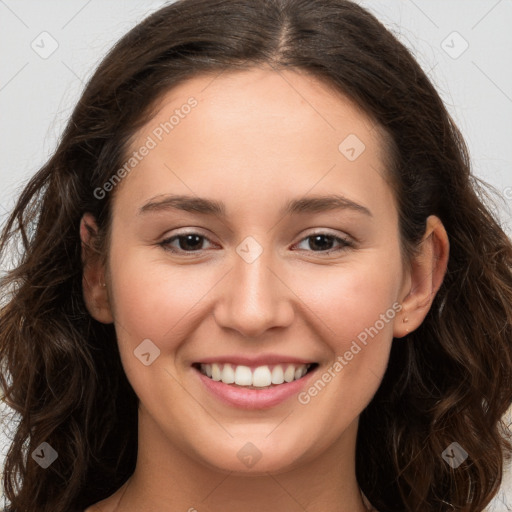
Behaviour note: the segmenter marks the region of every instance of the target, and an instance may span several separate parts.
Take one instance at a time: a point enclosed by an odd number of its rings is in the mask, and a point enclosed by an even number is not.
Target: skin
[[[115,190],[110,244],[106,267],[88,248],[91,241],[86,225],[96,229],[93,216],[85,214],[81,226],[84,266],[84,297],[91,316],[104,323],[114,322],[124,370],[140,400],[138,461],[134,474],[121,490],[86,511],[246,511],[364,512],[364,507],[355,476],[355,445],[359,416],[376,392],[386,369],[391,345],[421,324],[444,277],[449,247],[445,230],[438,218],[430,216],[418,256],[407,266],[401,257],[396,204],[385,167],[385,145],[377,126],[344,97],[304,73],[260,68],[191,79],[166,94],[155,117],[138,132],[130,150],[139,148],[155,128],[193,95],[199,103],[136,167]],[[225,354],[254,355],[274,352],[318,362],[320,377],[366,328],[372,326],[395,303],[403,307],[307,405],[293,397],[270,409],[247,411],[223,404],[205,390],[191,364],[201,359]],[[210,198],[225,203],[227,218],[170,209],[139,214],[142,205],[172,193]],[[371,215],[348,209],[281,215],[280,210],[288,200],[337,193],[370,210]],[[263,247],[263,253],[250,264],[238,255],[235,248],[249,235]],[[132,351],[147,337],[161,350],[159,357],[145,367]],[[365,144],[365,150],[352,162],[337,147],[351,133]],[[202,234],[194,252],[175,239],[167,244],[175,254],[158,243],[183,232]],[[237,452],[250,441],[263,456],[249,469],[238,459]],[[319,249],[308,236],[319,232],[346,238],[354,244],[351,248],[327,238]]]

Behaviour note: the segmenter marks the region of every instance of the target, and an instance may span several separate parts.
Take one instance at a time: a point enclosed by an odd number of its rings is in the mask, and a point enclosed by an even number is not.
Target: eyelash
[[[305,251],[316,253],[323,255],[327,255],[343,251],[354,248],[354,244],[349,239],[322,232],[318,232],[316,233],[312,233],[300,240],[299,244],[306,240],[307,240],[316,236],[322,236],[326,238],[340,243],[341,247],[337,249],[330,249],[322,251]],[[209,241],[209,239],[205,236],[195,232],[185,232],[166,239],[158,244],[160,246],[165,250],[173,253],[177,253],[194,255],[201,252],[201,249],[194,251],[186,251],[181,249],[177,249],[170,246],[173,241],[190,236],[194,235]]]

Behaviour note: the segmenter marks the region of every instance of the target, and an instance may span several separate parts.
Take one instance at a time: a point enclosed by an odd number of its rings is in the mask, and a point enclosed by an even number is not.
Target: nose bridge
[[[265,249],[253,239],[249,237],[237,246],[233,261],[233,268],[228,277],[222,290],[222,294],[216,305],[214,317],[221,327],[235,329],[246,337],[256,337],[272,327],[284,327],[292,321],[293,309],[287,289],[275,275],[275,259],[270,249]]]

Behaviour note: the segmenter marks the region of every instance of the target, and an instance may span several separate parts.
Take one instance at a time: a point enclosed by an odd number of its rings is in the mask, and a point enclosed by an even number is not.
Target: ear
[[[107,324],[113,322],[113,318],[111,310],[105,278],[105,270],[103,265],[101,256],[94,247],[94,238],[98,235],[98,230],[94,215],[87,213],[83,215],[80,224],[80,235],[82,247],[82,284],[84,301],[89,312],[93,318],[100,322]]]
[[[410,274],[402,293],[403,299],[401,303],[403,308],[394,328],[394,337],[401,338],[419,327],[425,318],[430,309],[435,296],[443,281],[447,267],[449,255],[449,240],[445,229],[440,219],[434,215],[427,218],[426,230],[419,247],[419,251],[411,263]]]

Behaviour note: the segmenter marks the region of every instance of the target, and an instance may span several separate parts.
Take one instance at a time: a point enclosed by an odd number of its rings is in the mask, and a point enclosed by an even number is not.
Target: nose
[[[235,255],[233,268],[223,280],[218,292],[218,298],[215,305],[213,316],[220,327],[234,330],[244,337],[249,338],[257,338],[263,335],[269,329],[289,326],[293,321],[294,316],[293,299],[294,295],[286,278],[272,263],[272,258],[268,251],[264,251],[256,260],[249,263],[239,256]]]

